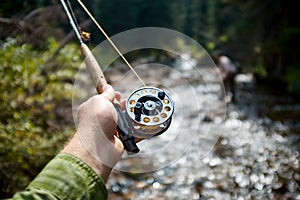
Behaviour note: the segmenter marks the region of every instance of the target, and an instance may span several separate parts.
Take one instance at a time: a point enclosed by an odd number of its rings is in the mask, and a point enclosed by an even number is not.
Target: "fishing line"
[[[106,33],[104,30],[96,20],[86,7],[81,1],[82,0],[77,0],[78,2],[84,10],[89,16],[96,25],[98,28],[106,38],[116,51],[123,60],[127,65],[129,68],[134,74],[143,85],[145,88],[146,86],[146,84],[144,82],[131,65],[123,55],[117,47]]]
[[[69,9],[72,16],[72,18],[74,22],[77,27],[77,30],[80,30],[80,27],[75,15],[75,13],[72,8],[72,6],[69,0],[67,0],[67,5]]]

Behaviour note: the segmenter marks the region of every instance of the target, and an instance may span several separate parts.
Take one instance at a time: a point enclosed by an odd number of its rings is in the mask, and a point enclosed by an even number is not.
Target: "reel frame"
[[[164,90],[154,87],[142,87],[132,92],[127,99],[126,104],[126,112],[131,124],[133,131],[133,136],[143,138],[148,138],[159,135],[166,131],[169,127],[172,120],[172,116],[174,112],[174,104],[171,98]]]

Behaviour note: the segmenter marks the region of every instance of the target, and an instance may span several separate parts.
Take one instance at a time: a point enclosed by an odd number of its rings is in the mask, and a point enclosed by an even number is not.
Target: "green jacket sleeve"
[[[107,199],[107,192],[105,184],[102,180],[88,165],[78,158],[70,154],[60,153],[54,159],[50,161],[42,171],[29,185],[24,191],[17,193],[13,196],[12,200],[18,200],[22,199],[29,200],[55,200],[59,199],[63,200],[68,199],[72,200],[75,199],[82,199],[89,200],[96,199],[98,200]]]

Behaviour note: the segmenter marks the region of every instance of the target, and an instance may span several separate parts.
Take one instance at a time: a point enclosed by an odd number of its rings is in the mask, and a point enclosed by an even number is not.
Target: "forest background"
[[[71,114],[72,87],[75,75],[82,60],[79,50],[65,15],[58,0],[17,0],[13,2],[8,0],[0,0],[0,102],[0,186],[1,190],[0,197],[8,197],[17,191],[23,189],[28,183],[59,150],[72,132],[74,126]],[[260,1],[256,0],[239,1],[235,0],[137,0],[92,0],[84,2],[103,26],[110,36],[127,30],[139,27],[161,27],[173,29],[188,35],[197,41],[213,56],[216,51],[222,51],[229,55],[234,61],[239,63],[243,72],[249,72],[254,74],[258,84],[272,85],[275,89],[297,98],[300,93],[300,61],[298,48],[300,32],[298,8],[295,1],[271,0]],[[104,40],[103,36],[99,33],[75,1],[71,1],[75,8],[75,12],[82,27],[92,34],[91,45],[95,45]]]

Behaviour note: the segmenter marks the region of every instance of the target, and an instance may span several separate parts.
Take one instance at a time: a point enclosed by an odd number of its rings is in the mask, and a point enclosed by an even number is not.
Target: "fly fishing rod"
[[[144,87],[138,89],[132,92],[127,99],[125,111],[122,111],[119,105],[115,104],[118,117],[118,128],[117,126],[118,135],[123,144],[126,151],[133,153],[138,153],[139,149],[135,142],[135,138],[148,138],[159,135],[166,131],[170,126],[174,109],[174,105],[172,100],[168,94],[164,90],[154,87],[148,87],[143,81],[123,55],[88,10],[80,0],[78,2],[117,52],[135,75],[143,85]],[[81,46],[81,51],[85,61],[86,66],[92,79],[98,93],[101,94],[103,86],[107,84],[105,77],[97,61],[88,47],[83,41],[79,29],[80,29],[69,1],[67,6],[64,0],[60,0],[68,18],[70,23]]]

